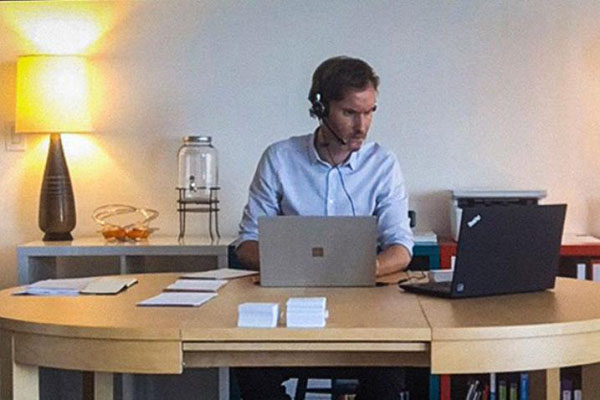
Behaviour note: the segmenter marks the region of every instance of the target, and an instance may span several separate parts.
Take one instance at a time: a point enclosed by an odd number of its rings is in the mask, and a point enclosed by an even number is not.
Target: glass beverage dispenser
[[[183,143],[178,152],[178,181],[177,188],[179,192],[178,209],[180,220],[180,239],[185,235],[185,213],[190,212],[209,213],[209,230],[211,238],[213,238],[212,223],[214,217],[217,236],[220,236],[218,232],[218,200],[217,193],[219,189],[218,182],[218,152],[212,145],[212,138],[208,136],[186,136]],[[187,205],[201,205],[195,208]]]

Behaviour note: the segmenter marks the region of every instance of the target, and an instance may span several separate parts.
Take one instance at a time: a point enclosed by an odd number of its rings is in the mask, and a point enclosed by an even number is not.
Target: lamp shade
[[[82,133],[92,131],[89,103],[89,80],[88,67],[84,58],[77,56],[36,55],[19,57],[17,64],[17,81],[15,131],[19,133]]]
[[[92,129],[89,110],[89,80],[86,62],[82,57],[70,56],[35,55],[19,57],[17,64],[17,81],[15,131],[21,133],[50,133],[51,137],[41,190],[38,225],[45,234],[42,240],[49,241],[72,240],[71,232],[74,228],[76,223],[75,201],[69,172],[63,150],[60,133],[89,133]]]

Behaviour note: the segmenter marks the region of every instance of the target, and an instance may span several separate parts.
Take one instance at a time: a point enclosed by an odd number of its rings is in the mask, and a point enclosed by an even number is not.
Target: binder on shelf
[[[587,267],[585,263],[578,263],[576,267],[577,267],[577,276],[576,274],[577,279],[581,280],[585,280],[586,278],[586,267]]]
[[[496,380],[496,373],[490,373],[490,379],[489,396],[489,400],[497,400]]]
[[[596,263],[596,262],[592,264],[592,280],[596,282],[600,282],[600,263]]]
[[[452,400],[451,395],[451,376],[447,374],[445,374],[440,376],[440,400]]]
[[[511,382],[509,388],[509,400],[519,400],[518,397],[518,386],[516,382]]]
[[[429,382],[429,400],[440,400],[440,376],[438,375],[430,375]]]
[[[498,383],[498,400],[508,400],[507,395],[507,384],[505,380],[500,380]]]
[[[466,397],[466,400],[476,400],[476,399],[480,394],[479,387],[480,381],[476,379],[471,381],[469,385],[468,390]]]
[[[529,400],[529,374],[524,372],[520,374],[519,396],[519,400]]]

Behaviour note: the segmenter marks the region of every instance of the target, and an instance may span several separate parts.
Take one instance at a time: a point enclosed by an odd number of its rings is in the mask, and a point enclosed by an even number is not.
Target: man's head
[[[339,101],[343,99],[348,90],[356,90],[365,89],[371,85],[376,92],[379,84],[379,78],[369,64],[360,59],[343,56],[338,56],[327,59],[319,65],[313,74],[312,81],[312,85],[309,92],[308,98],[313,106],[310,110],[311,116],[319,118],[328,117],[329,105],[330,101]],[[322,113],[316,112],[314,105],[319,100],[325,108]]]
[[[320,119],[322,123],[320,133],[328,144],[332,140],[336,142],[341,150],[350,151],[355,151],[360,149],[370,127],[372,115],[376,108],[376,98],[379,79],[370,66],[362,60],[342,56],[331,58],[325,61],[315,70],[309,96],[312,106],[310,110],[311,115]]]

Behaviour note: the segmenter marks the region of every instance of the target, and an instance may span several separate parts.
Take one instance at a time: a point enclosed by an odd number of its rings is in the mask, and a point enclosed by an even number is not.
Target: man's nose
[[[370,120],[368,116],[361,114],[357,114],[355,117],[354,122],[354,126],[355,130],[362,132],[360,133],[365,133],[368,129]]]

